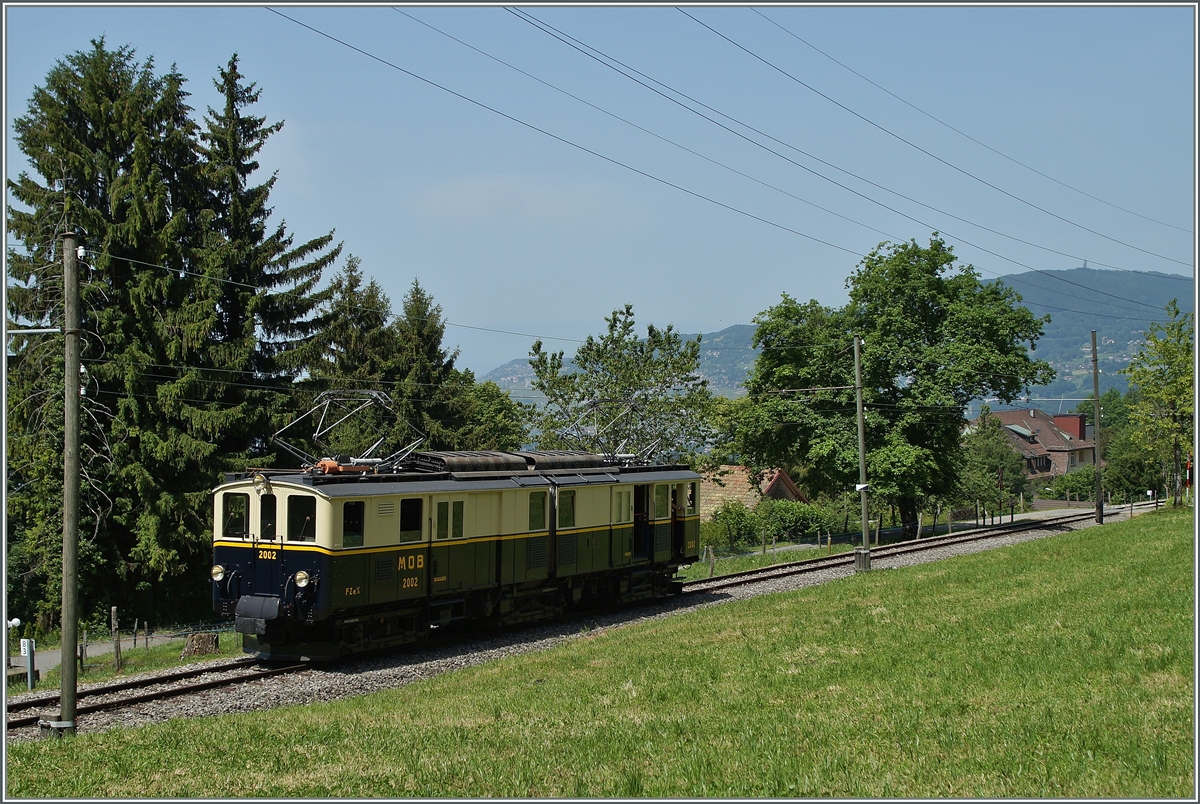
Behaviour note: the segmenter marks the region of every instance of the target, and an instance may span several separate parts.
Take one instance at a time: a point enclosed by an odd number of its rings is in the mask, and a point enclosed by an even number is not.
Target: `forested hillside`
[[[1193,284],[1180,275],[1126,271],[1100,270],[1085,267],[1062,271],[1031,272],[1001,277],[996,280],[1012,287],[1022,296],[1023,304],[1037,314],[1049,314],[1051,319],[1036,347],[1037,356],[1051,363],[1059,375],[1053,383],[1034,390],[1038,396],[1086,396],[1092,391],[1090,331],[1096,329],[1102,394],[1107,388],[1128,389],[1128,380],[1119,370],[1125,368],[1142,343],[1150,322],[1167,320],[1166,304],[1177,298],[1181,312],[1194,312]]]

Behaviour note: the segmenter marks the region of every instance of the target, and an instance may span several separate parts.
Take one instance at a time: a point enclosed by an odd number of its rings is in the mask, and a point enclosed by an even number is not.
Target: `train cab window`
[[[249,495],[241,493],[225,493],[223,497],[222,528],[222,535],[226,538],[245,538],[249,531]]]
[[[343,503],[342,546],[347,548],[352,547],[362,547],[364,538],[365,501],[351,501]]]
[[[670,486],[665,484],[660,484],[655,486],[654,497],[654,518],[657,520],[670,518]]]
[[[613,522],[620,523],[629,521],[630,493],[628,490],[622,490],[618,489],[613,492],[614,497],[613,514]]]
[[[695,515],[697,508],[697,483],[693,482],[687,485],[686,508],[687,515]]]
[[[449,502],[438,502],[436,506],[437,519],[436,526],[435,538],[440,540],[448,538],[449,534]]]
[[[575,526],[575,490],[559,490],[558,495],[557,524],[558,528],[570,528]]]
[[[290,495],[287,499],[287,527],[286,538],[290,541],[315,541],[316,537],[315,527],[316,501],[315,497],[297,495]]]
[[[460,500],[451,502],[452,511],[451,538],[462,538],[464,535],[463,523],[464,515],[464,502]]]
[[[277,536],[277,513],[276,496],[272,494],[263,494],[259,497],[260,513],[260,538],[266,540],[275,540]]]
[[[400,542],[407,542],[419,541],[421,537],[422,515],[422,499],[403,499],[400,503]]]
[[[531,492],[529,499],[529,516],[528,531],[540,531],[546,529],[546,491]]]

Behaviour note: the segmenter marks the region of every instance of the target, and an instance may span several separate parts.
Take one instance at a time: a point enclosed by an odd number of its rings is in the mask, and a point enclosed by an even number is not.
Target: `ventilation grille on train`
[[[565,565],[572,565],[576,563],[577,559],[577,544],[578,538],[577,534],[569,534],[571,535],[560,536],[558,543],[558,563]]]
[[[660,552],[669,550],[670,546],[670,525],[657,525],[655,528],[655,533],[654,548],[655,552]]]
[[[393,568],[394,556],[384,556],[376,558],[375,579],[376,583],[390,580],[393,576]]]
[[[544,536],[534,538],[529,540],[527,550],[527,569],[539,569],[547,567],[548,547],[548,536]]]

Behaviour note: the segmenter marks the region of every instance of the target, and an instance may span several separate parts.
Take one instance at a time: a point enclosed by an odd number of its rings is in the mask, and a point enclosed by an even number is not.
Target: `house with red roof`
[[[989,414],[1001,422],[1014,448],[1025,458],[1027,476],[1033,478],[1050,478],[1075,471],[1094,463],[1094,442],[1084,414],[1049,414],[1037,409],[994,411]]]
[[[723,465],[714,473],[704,475],[701,482],[699,511],[702,519],[706,520],[727,500],[738,500],[751,510],[764,498],[809,502],[806,496],[783,469],[772,469],[765,472],[761,482],[755,485],[751,479],[751,469],[745,466]]]

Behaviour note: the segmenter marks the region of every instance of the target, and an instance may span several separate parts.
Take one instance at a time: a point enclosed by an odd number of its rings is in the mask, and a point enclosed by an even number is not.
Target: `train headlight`
[[[213,581],[219,583],[224,579],[226,570],[223,566],[218,564],[213,566],[211,570],[211,576]]]
[[[294,580],[297,587],[304,588],[309,584],[310,578],[309,574],[305,571],[301,570],[294,574]]]

